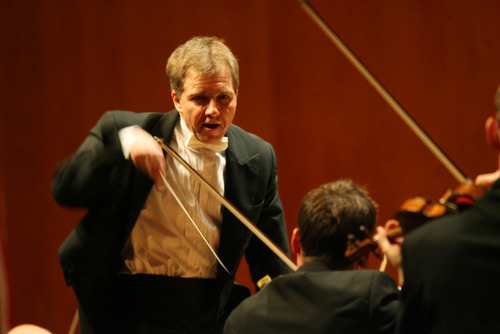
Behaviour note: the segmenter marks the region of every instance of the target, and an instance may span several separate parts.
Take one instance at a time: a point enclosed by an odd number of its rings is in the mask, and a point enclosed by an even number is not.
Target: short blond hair
[[[179,96],[183,94],[186,72],[191,69],[200,74],[211,75],[219,74],[229,69],[231,73],[233,83],[233,87],[236,93],[239,86],[239,67],[237,59],[229,48],[222,39],[215,37],[196,36],[192,38],[175,49],[168,59],[166,67],[166,72],[169,79],[172,91],[176,91]]]

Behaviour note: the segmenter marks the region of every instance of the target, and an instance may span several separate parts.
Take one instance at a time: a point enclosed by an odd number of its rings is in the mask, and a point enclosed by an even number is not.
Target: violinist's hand
[[[500,170],[497,170],[497,171],[490,173],[481,174],[476,177],[474,184],[478,186],[485,187],[483,188],[489,189],[493,183],[497,181],[500,177]]]
[[[379,247],[380,252],[386,256],[389,263],[398,271],[399,277],[399,285],[402,285],[404,280],[403,274],[402,263],[401,245],[404,239],[403,237],[398,237],[392,242],[388,239],[387,235],[387,231],[400,225],[398,221],[393,219],[387,221],[384,227],[380,226],[377,226],[375,240]]]
[[[155,187],[160,190],[165,188],[161,175],[162,172],[164,176],[166,169],[165,160],[161,146],[156,141],[149,133],[137,127],[134,131],[134,141],[130,150],[130,158],[137,169],[148,176],[155,181]]]

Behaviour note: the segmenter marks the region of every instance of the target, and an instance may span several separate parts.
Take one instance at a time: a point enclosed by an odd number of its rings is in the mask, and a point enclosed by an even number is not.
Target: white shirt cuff
[[[129,159],[130,153],[130,151],[133,145],[136,141],[137,139],[135,135],[136,130],[141,128],[137,125],[132,125],[119,130],[118,134],[119,136],[122,148],[123,154],[126,159]]]

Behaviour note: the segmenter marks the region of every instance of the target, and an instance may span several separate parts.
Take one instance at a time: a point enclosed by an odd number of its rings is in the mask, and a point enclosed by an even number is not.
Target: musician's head
[[[237,95],[239,83],[239,69],[237,60],[231,51],[222,40],[215,37],[194,37],[176,49],[168,59],[166,70],[171,84],[171,95],[175,107],[188,127],[199,140],[206,143],[214,143],[225,135],[234,118],[237,104]]]
[[[233,90],[237,93],[239,85],[239,68],[238,61],[232,52],[226,44],[224,40],[214,37],[197,36],[192,38],[183,44],[177,47],[168,59],[166,67],[166,72],[170,82],[171,90],[176,92],[179,97],[183,95],[186,76],[188,72],[197,75],[202,75],[211,76],[228,72],[232,79]]]
[[[304,198],[300,206],[298,216],[298,227],[293,231],[292,240],[292,250],[297,253],[298,265],[300,262],[321,261],[327,263],[334,269],[348,268],[352,264],[344,257],[348,236],[352,234],[361,239],[365,238],[366,234],[360,230],[360,226],[365,226],[371,234],[374,230],[377,218],[377,205],[368,195],[366,190],[356,185],[351,180],[341,180],[325,184],[309,192]]]
[[[487,118],[485,125],[485,129],[487,142],[491,149],[497,154],[498,158],[498,169],[493,172],[481,174],[477,176],[474,182],[476,185],[481,186],[487,189],[491,187],[500,177],[500,126],[499,128],[500,120],[500,86],[499,86],[495,95],[494,99],[494,103],[497,111],[496,116],[491,116]]]

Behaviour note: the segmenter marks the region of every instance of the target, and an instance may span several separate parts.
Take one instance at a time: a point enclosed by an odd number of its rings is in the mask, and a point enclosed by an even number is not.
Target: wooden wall
[[[2,237],[6,246],[12,307],[11,324],[35,323],[59,334],[67,331],[77,305],[71,289],[65,286],[57,258],[57,249],[84,212],[59,207],[52,199],[49,188],[52,173],[56,164],[74,151],[103,112],[112,109],[164,112],[173,108],[164,68],[167,57],[176,46],[195,35],[216,35],[225,39],[241,62],[241,86],[235,123],[271,142],[276,150],[279,167],[279,188],[286,214],[289,232],[295,227],[298,204],[307,192],[320,184],[342,178],[350,178],[367,188],[379,204],[380,224],[390,217],[405,199],[419,195],[437,199],[457,182],[340,52],[294,0],[214,1],[187,0],[179,1],[161,0],[49,1],[5,0],[0,5],[0,125],[1,219]],[[494,170],[497,166],[495,158],[485,144],[483,126],[485,118],[494,112],[492,100],[500,80],[499,0],[351,1],[310,0],[313,6],[381,83],[468,176]],[[250,284],[244,266],[238,275],[240,282]],[[375,269],[379,262],[373,259],[369,265]]]

